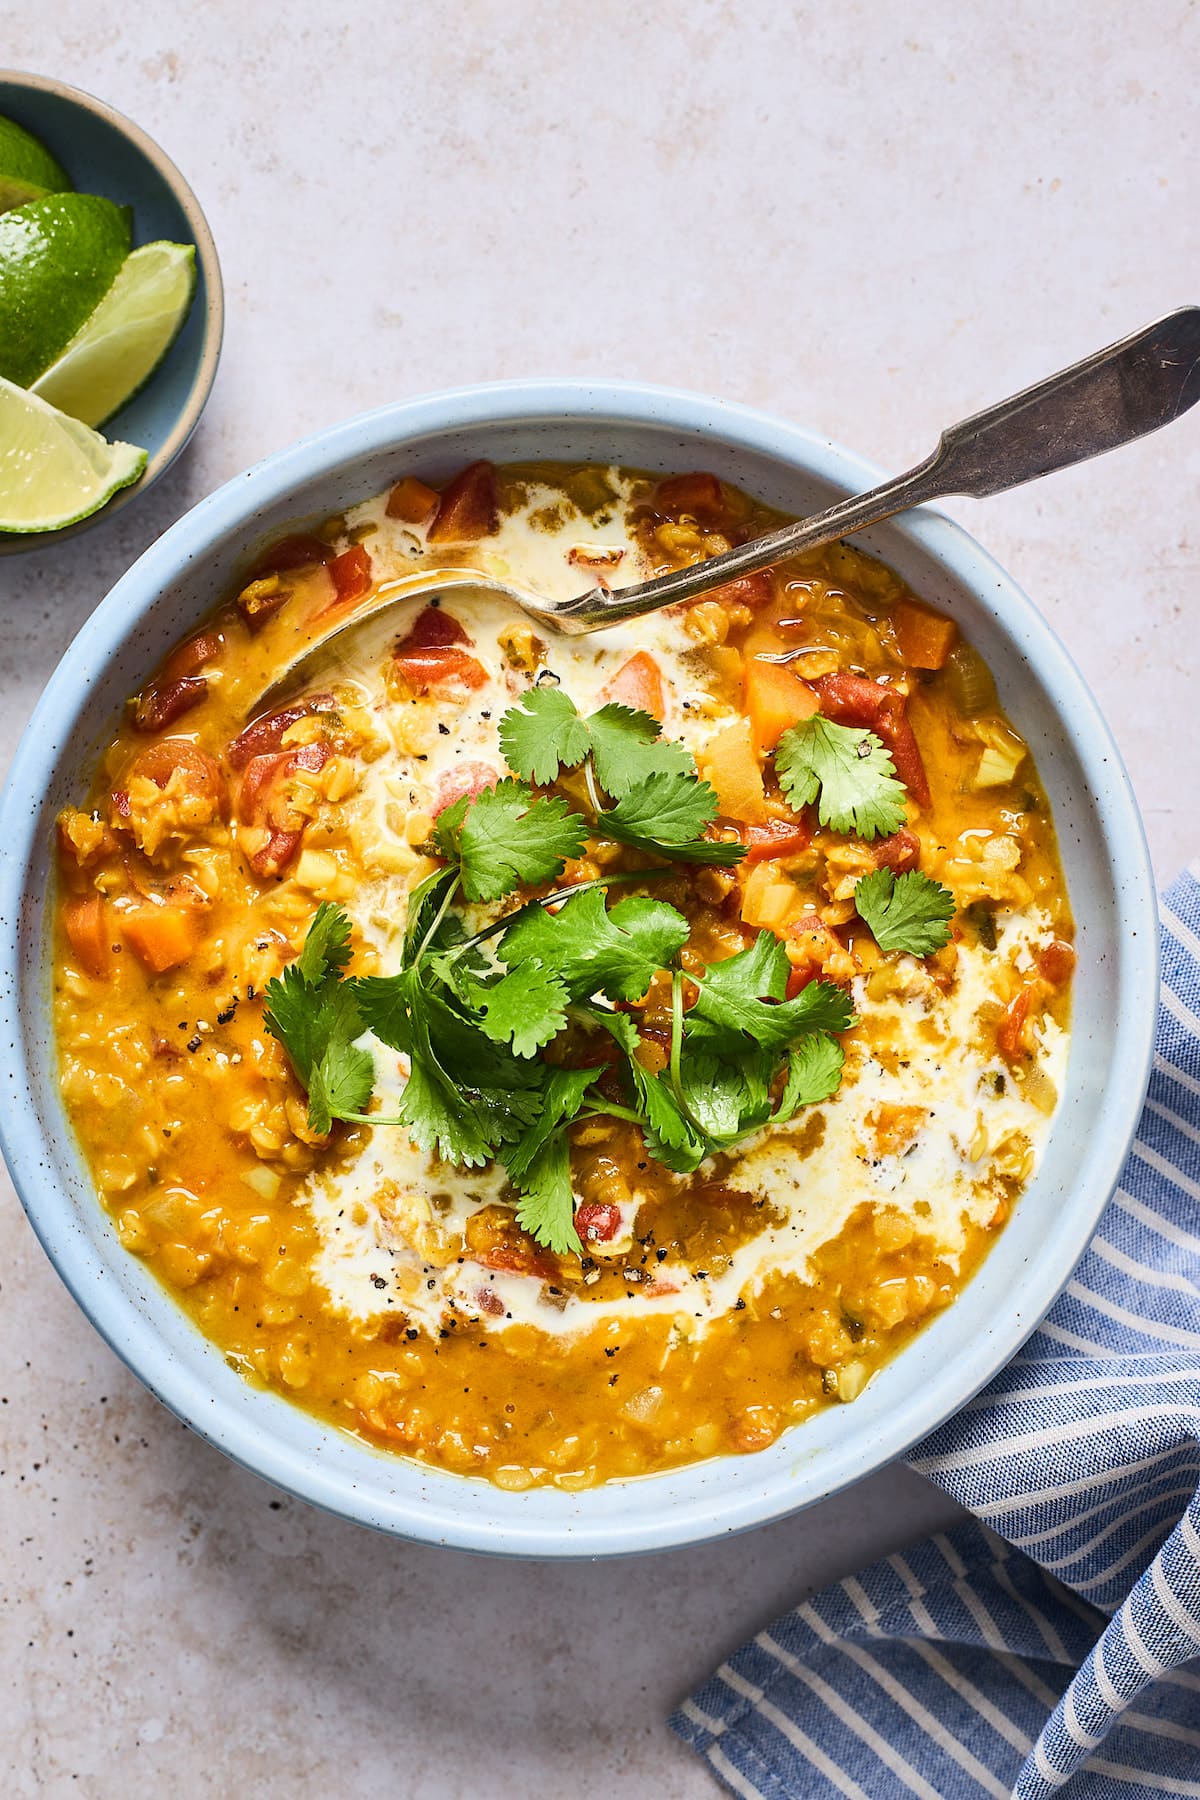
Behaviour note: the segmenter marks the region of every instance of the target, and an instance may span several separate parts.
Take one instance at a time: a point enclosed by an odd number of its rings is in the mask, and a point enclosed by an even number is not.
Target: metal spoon
[[[341,621],[281,672],[259,705],[294,687],[345,633],[420,594],[467,588],[505,595],[541,624],[569,636],[591,633],[711,591],[732,580],[866,528],[912,507],[954,495],[984,498],[1128,443],[1174,420],[1200,400],[1200,306],[1182,308],[1138,332],[943,432],[936,452],[913,469],[861,495],[844,499],[821,513],[755,539],[701,563],[619,590],[599,587],[557,603],[473,569],[423,570],[379,588],[359,610]]]

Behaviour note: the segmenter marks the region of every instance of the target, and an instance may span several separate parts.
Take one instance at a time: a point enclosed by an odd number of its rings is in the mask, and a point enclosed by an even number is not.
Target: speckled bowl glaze
[[[801,515],[880,479],[863,459],[775,418],[687,393],[631,384],[546,380],[468,389],[397,404],[349,421],[269,458],[200,503],[142,556],[87,622],[50,681],[20,746],[0,808],[0,1019],[4,1045],[0,1126],[6,1156],[33,1226],[67,1286],[110,1345],[167,1405],[213,1444],[280,1487],[357,1522],[431,1543],[530,1557],[597,1557],[678,1547],[767,1522],[837,1492],[901,1455],[959,1407],[1014,1354],[1068,1280],[1116,1183],[1140,1111],[1152,1053],[1157,983],[1155,900],[1142,828],[1116,748],[1077,670],[1025,595],[970,537],[938,514],[922,511],[866,534],[862,543],[957,621],[995,669],[1005,706],[1033,747],[1055,811],[1077,925],[1080,956],[1068,1082],[1041,1170],[970,1287],[847,1407],[826,1409],[763,1452],[573,1494],[551,1489],[513,1493],[371,1450],[236,1376],[139,1260],[123,1251],[91,1185],[59,1100],[49,1004],[48,896],[53,890],[52,825],[58,807],[83,795],[87,773],[126,696],[221,594],[263,540],[381,490],[405,470],[439,481],[470,459],[597,459],[668,471],[704,466],[779,507]]]
[[[0,68],[0,112],[40,138],[64,166],[76,188],[133,208],[134,246],[162,239],[195,245],[197,282],[194,298],[184,326],[153,376],[102,429],[104,436],[134,443],[150,453],[146,469],[135,484],[118,492],[100,511],[56,531],[29,534],[0,532],[0,555],[21,553],[60,542],[106,520],[144,494],[172,464],[190,438],[207,401],[217,369],[223,333],[223,288],[214,240],[195,196],[173,163],[144,131],[100,100],[56,80]]]

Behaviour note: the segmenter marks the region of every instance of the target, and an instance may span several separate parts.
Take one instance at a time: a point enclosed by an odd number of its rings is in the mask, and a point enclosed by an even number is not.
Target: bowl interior
[[[760,1453],[576,1494],[540,1489],[517,1495],[370,1451],[240,1380],[115,1237],[64,1124],[56,1087],[43,896],[50,890],[52,820],[59,805],[79,797],[84,776],[122,703],[168,647],[213,603],[261,538],[375,492],[407,470],[439,480],[473,457],[595,459],[670,471],[705,466],[783,509],[803,514],[872,481],[873,470],[843,451],[762,416],[658,390],[551,386],[475,391],[370,415],[273,459],[204,502],[143,557],[84,629],[50,687],[18,756],[0,819],[0,917],[15,921],[12,950],[0,963],[0,1024],[11,1020],[18,1052],[5,1060],[0,1118],[7,1154],[34,1225],[67,1283],[111,1344],[174,1409],[239,1460],[306,1498],[375,1526],[432,1541],[512,1554],[596,1556],[679,1545],[762,1522],[825,1496],[902,1453],[969,1397],[1015,1352],[1068,1278],[1113,1187],[1135,1123],[1149,1065],[1155,1010],[1155,909],[1143,836],[1116,750],[1073,665],[1015,585],[956,527],[929,513],[881,527],[861,540],[931,602],[952,614],[994,667],[1005,707],[1031,744],[1052,800],[1078,929],[1080,955],[1069,1078],[1042,1167],[988,1259],[962,1297],[871,1383],[853,1406],[827,1410]]]
[[[110,516],[148,488],[168,468],[194,429],[212,384],[222,335],[223,297],[215,246],[199,205],[178,171],[144,133],[105,105],[61,84],[0,70],[0,112],[40,138],[63,165],[76,188],[133,208],[133,247],[161,239],[196,244],[196,292],[184,326],[154,375],[101,429],[106,437],[135,443],[150,453],[146,470],[135,486],[120,491],[100,512],[54,533],[0,534],[0,554],[15,553],[62,540]]]

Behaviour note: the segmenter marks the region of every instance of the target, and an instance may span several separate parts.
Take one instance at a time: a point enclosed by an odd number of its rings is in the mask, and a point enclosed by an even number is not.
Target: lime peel
[[[32,391],[90,426],[99,426],[121,409],[156,371],[181,329],[190,308],[196,285],[195,246],[159,241],[138,248],[124,261],[107,293],[54,362],[33,382]]]

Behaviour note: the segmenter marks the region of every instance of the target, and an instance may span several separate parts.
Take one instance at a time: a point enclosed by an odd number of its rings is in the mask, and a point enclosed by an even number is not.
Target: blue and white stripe
[[[1123,1178],[1093,1244],[1044,1324],[1004,1373],[913,1455],[913,1466],[972,1510],[978,1521],[844,1580],[788,1614],[739,1650],[676,1714],[671,1723],[734,1793],[756,1800],[877,1800],[911,1794],[927,1799],[1130,1800],[1135,1796],[1200,1796],[1200,879],[1189,873],[1170,889],[1163,904],[1163,978],[1157,1051],[1146,1107]]]

